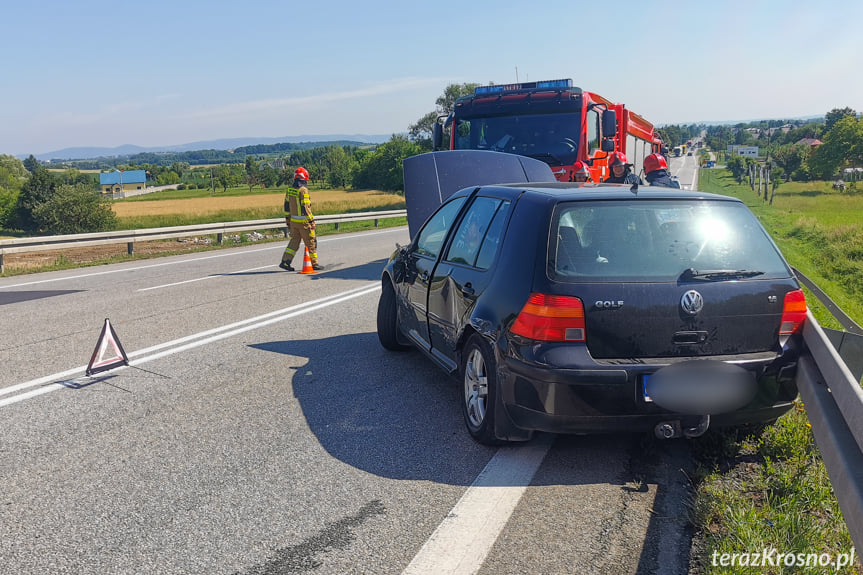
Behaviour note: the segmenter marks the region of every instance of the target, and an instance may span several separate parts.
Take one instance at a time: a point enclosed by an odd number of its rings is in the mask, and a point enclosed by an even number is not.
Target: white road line
[[[552,444],[553,436],[543,434],[528,445],[503,448],[499,450],[405,569],[402,575],[466,575],[476,573],[505,526]]]
[[[75,279],[86,278],[117,273],[181,264],[187,264],[191,261],[199,261],[236,255],[238,253],[225,253],[198,257],[146,265],[88,273],[84,274],[54,278],[0,286],[0,289],[12,288]],[[245,254],[276,249],[276,247],[269,247],[243,251],[240,253]]]
[[[211,275],[178,282],[145,288],[141,288],[135,291],[146,291],[190,283],[226,276],[249,272],[278,266],[275,264],[265,266],[261,266],[237,271]]]
[[[0,285],[0,289],[14,288],[75,279],[86,278],[110,274],[126,272],[172,265],[186,264],[192,261],[200,261],[210,259],[243,255],[260,251],[283,250],[283,244],[259,248],[249,249],[227,253],[187,258],[167,262],[116,269],[48,279],[5,285]],[[360,232],[318,239],[318,243],[327,243],[333,241],[340,241],[348,239],[355,239],[357,235],[370,236],[404,231],[404,226],[393,228],[376,232]]]
[[[377,282],[374,286],[363,286],[258,316],[160,344],[128,354],[132,366],[142,364],[156,359],[185,351],[210,343],[314,311],[372,293],[381,288]],[[64,384],[74,377],[83,375],[86,371],[87,365],[0,389],[0,395],[6,395],[49,383],[50,385],[0,400],[0,408],[35,396],[65,388]],[[132,357],[141,358],[132,361]]]

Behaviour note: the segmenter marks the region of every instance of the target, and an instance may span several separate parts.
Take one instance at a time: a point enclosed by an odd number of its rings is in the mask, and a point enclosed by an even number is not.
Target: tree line
[[[144,152],[135,154],[87,159],[51,159],[50,164],[65,168],[76,168],[86,170],[103,170],[117,169],[125,165],[169,166],[176,163],[194,165],[227,163],[243,163],[247,155],[274,157],[280,157],[295,151],[330,145],[355,146],[366,146],[362,142],[342,141],[332,142],[311,142],[264,144],[239,147],[232,150],[222,150],[208,149],[183,152]]]
[[[725,151],[729,145],[758,146],[760,156],[764,157],[766,162],[779,169],[780,176],[786,181],[830,180],[841,178],[843,168],[863,166],[863,124],[854,109],[847,107],[830,109],[822,120],[798,121],[776,120],[707,127],[706,144],[715,151]],[[737,180],[742,182],[749,170],[749,164],[757,160],[730,155],[725,163]]]

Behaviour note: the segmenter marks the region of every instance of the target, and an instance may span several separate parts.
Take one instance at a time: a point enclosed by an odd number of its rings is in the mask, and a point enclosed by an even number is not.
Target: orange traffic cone
[[[311,274],[318,273],[313,269],[309,253],[307,246],[304,246],[305,250],[302,271],[299,273],[304,274]]]

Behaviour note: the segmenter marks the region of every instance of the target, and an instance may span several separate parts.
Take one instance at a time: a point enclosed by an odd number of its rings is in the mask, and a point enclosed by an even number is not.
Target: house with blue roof
[[[100,186],[102,193],[110,193],[114,194],[132,190],[143,190],[146,186],[146,170],[136,170],[122,171],[116,170],[112,172],[100,173]]]

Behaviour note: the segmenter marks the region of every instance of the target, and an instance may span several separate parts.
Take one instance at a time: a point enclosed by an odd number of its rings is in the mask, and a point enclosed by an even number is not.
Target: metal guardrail
[[[64,235],[6,239],[0,240],[0,274],[4,269],[3,255],[7,254],[22,253],[100,245],[126,243],[128,254],[134,254],[134,243],[148,241],[202,235],[216,235],[218,243],[222,244],[225,234],[255,230],[281,228],[287,229],[284,218],[269,219],[144,229]],[[389,211],[367,212],[316,216],[315,220],[317,224],[335,224],[337,229],[341,222],[374,220],[376,228],[380,219],[406,217],[406,210],[387,210]]]
[[[796,382],[819,449],[852,539],[858,549],[863,548],[863,392],[858,377],[854,377],[815,318],[809,311],[803,330],[803,338],[807,349],[799,360]]]
[[[822,328],[809,311],[802,331],[806,349],[799,359],[796,382],[819,449],[850,534],[857,548],[863,548],[863,389],[860,384],[863,371],[863,330],[849,317],[813,282],[798,270],[793,269],[799,279],[843,326],[847,332]]]

